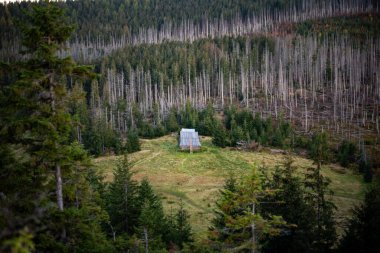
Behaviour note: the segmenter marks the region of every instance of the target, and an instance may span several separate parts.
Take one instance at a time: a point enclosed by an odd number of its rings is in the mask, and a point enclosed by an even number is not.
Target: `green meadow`
[[[166,212],[172,212],[178,208],[178,203],[182,200],[185,207],[191,215],[190,221],[197,239],[201,239],[205,237],[212,218],[214,205],[225,179],[231,175],[241,177],[249,173],[254,168],[261,172],[269,175],[277,165],[281,165],[285,159],[285,154],[272,153],[270,149],[265,149],[260,152],[252,152],[240,151],[228,148],[222,149],[213,145],[209,137],[201,137],[202,150],[193,153],[178,151],[176,136],[169,136],[148,140],[142,140],[141,151],[128,156],[132,165],[132,169],[135,173],[134,177],[137,181],[145,177],[149,180],[157,192],[162,198]],[[330,188],[334,193],[331,197],[337,207],[336,218],[339,224],[349,215],[352,207],[360,202],[364,196],[365,186],[360,175],[356,175],[350,171],[342,168],[335,164],[330,164],[323,167],[323,174],[331,180]],[[95,158],[94,165],[104,173],[106,182],[112,180],[113,176],[112,172],[120,157],[114,156]],[[294,161],[293,165],[297,167],[299,174],[302,178],[308,167],[313,166],[313,162],[303,157],[292,155]]]

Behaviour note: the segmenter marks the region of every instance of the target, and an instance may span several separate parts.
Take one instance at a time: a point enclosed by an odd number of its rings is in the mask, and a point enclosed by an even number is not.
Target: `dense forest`
[[[213,0],[209,1],[193,0],[79,0],[54,2],[47,1],[0,4],[0,252],[294,252],[373,252],[379,239],[380,188],[377,169],[380,165],[380,7],[377,0],[267,0]],[[204,240],[195,242],[188,212],[181,203],[170,213],[163,208],[162,200],[147,179],[136,181],[128,155],[140,150],[140,138],[153,138],[176,132],[182,127],[195,128],[202,136],[210,136],[215,147],[255,151],[263,147],[273,147],[308,156],[315,164],[301,175],[290,157],[268,174],[254,167],[248,176],[227,178],[215,204],[214,218]],[[353,210],[352,218],[339,225],[334,214],[337,207],[331,201],[330,180],[322,174],[322,166],[332,161],[359,174],[368,185],[364,201]],[[93,167],[92,156],[120,155],[111,181],[105,181],[104,175]]]
[[[132,104],[137,103],[139,108],[145,114],[152,110],[154,104],[158,104],[162,115],[166,114],[172,106],[177,108],[185,105],[187,99],[197,108],[204,108],[210,100],[218,108],[238,103],[245,108],[266,115],[274,115],[277,119],[282,111],[291,120],[299,121],[306,132],[311,128],[324,122],[338,132],[339,126],[344,124],[368,127],[379,131],[379,118],[374,116],[379,115],[379,92],[378,87],[380,66],[377,57],[379,53],[379,42],[377,38],[366,39],[360,44],[347,36],[325,37],[307,36],[309,37],[278,38],[268,37],[245,37],[216,39],[212,40],[206,39],[191,43],[164,43],[159,45],[127,47],[117,51],[102,61],[99,66],[100,72],[104,78],[99,84],[99,88],[103,88],[103,92],[93,91],[102,95],[101,101],[109,106],[109,119],[115,119],[115,115],[119,113],[117,106],[122,101]],[[116,127],[121,128],[119,121],[115,120]]]
[[[88,62],[106,55],[115,49],[123,47],[129,44],[161,43],[165,41],[192,41],[204,38],[230,36],[249,35],[255,33],[268,33],[281,31],[281,25],[313,19],[327,18],[335,16],[377,12],[380,4],[375,0],[346,0],[342,1],[324,0],[313,1],[297,0],[259,0],[253,1],[243,0],[233,1],[227,0],[199,1],[157,1],[153,0],[145,1],[123,1],[119,0],[101,1],[82,0],[60,2],[61,7],[67,7],[67,14],[70,18],[71,22],[77,24],[76,35],[72,37],[68,52],[62,52],[63,55],[71,55],[76,59]],[[0,5],[0,26],[1,44],[5,50],[1,50],[2,58],[14,57],[17,53],[20,45],[13,18],[23,19],[23,10],[30,9],[33,3],[22,2],[21,4]]]

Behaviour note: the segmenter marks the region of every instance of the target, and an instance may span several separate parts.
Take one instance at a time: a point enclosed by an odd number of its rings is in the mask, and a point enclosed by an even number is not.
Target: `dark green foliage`
[[[135,152],[140,151],[140,143],[139,138],[136,132],[132,131],[130,131],[127,136],[127,141],[125,145],[126,150],[128,153],[132,153]]]
[[[210,102],[207,106],[207,108],[202,111],[199,112],[199,124],[198,122],[199,128],[198,126],[199,134],[201,135],[212,136],[214,127],[215,127],[216,120],[214,117],[215,113],[211,103]]]
[[[292,145],[294,148],[307,149],[310,147],[310,139],[305,136],[294,134],[293,133],[292,144]]]
[[[89,129],[83,133],[83,141],[84,145],[89,152],[95,156],[99,156],[103,154],[105,146],[103,144],[103,137],[100,133],[93,129]]]
[[[329,184],[329,180],[321,175],[319,166],[310,169],[304,180],[297,176],[296,168],[292,165],[292,159],[288,157],[283,166],[277,167],[271,178],[270,177],[264,186],[269,189],[275,189],[273,194],[267,196],[259,208],[266,218],[267,213],[282,216],[287,224],[277,236],[271,237],[264,237],[260,240],[263,245],[262,252],[331,252],[337,238],[335,227],[334,212],[335,206],[326,198],[333,193],[328,188]]]
[[[129,125],[129,127],[138,131],[138,135],[147,138],[152,138],[161,136],[168,132],[178,131],[180,127],[187,128],[194,128],[201,135],[212,136],[214,144],[221,147],[230,146],[236,146],[238,142],[243,141],[248,142],[255,141],[263,145],[271,145],[285,148],[291,145],[292,128],[290,124],[281,117],[279,121],[273,124],[271,118],[263,119],[256,113],[255,118],[250,111],[244,110],[238,110],[234,107],[225,108],[225,115],[223,123],[218,119],[211,103],[204,109],[196,109],[188,100],[185,106],[178,114],[176,108],[172,108],[162,122],[157,115],[157,111],[153,113],[153,122],[143,118],[141,113],[137,107],[133,105],[133,111]]]
[[[359,172],[363,174],[363,178],[365,182],[371,182],[373,177],[373,168],[371,160],[368,156],[364,147],[364,145],[361,149],[360,156],[358,163],[358,166]]]
[[[11,40],[17,37],[17,32],[13,31],[11,17],[21,15],[20,9],[35,7],[22,26],[25,61],[10,65],[1,63],[0,112],[0,251],[75,252],[130,252],[143,251],[146,242],[151,252],[164,251],[175,244],[185,252],[208,252],[207,248],[191,246],[192,235],[187,213],[182,204],[175,216],[164,215],[161,199],[145,179],[139,184],[133,180],[127,159],[120,161],[114,173],[114,181],[107,185],[92,166],[88,155],[79,142],[93,155],[116,154],[121,153],[121,138],[126,137],[126,151],[130,153],[140,150],[139,136],[152,138],[180,130],[180,126],[197,129],[201,135],[212,135],[214,144],[221,147],[228,145],[235,146],[238,141],[255,141],[261,144],[285,148],[289,146],[289,139],[292,134],[291,125],[281,117],[278,121],[253,115],[251,111],[230,107],[225,110],[225,124],[221,123],[216,116],[212,104],[201,110],[189,100],[182,109],[172,109],[165,119],[159,112],[158,104],[153,104],[153,108],[140,110],[137,104],[132,105],[132,113],[128,112],[126,102],[118,102],[116,106],[128,126],[115,130],[113,114],[117,110],[109,105],[104,117],[91,117],[85,90],[89,90],[88,84],[80,79],[91,75],[87,66],[78,66],[69,58],[61,58],[57,55],[74,29],[62,16],[62,10],[53,6],[70,6],[70,19],[79,21],[76,39],[90,43],[118,39],[121,35],[135,33],[142,27],[162,28],[164,22],[170,21],[176,24],[188,19],[197,22],[205,22],[205,18],[225,18],[228,22],[237,15],[245,19],[254,12],[268,5],[274,11],[300,0],[240,1],[190,1],[178,0],[124,1],[120,0],[100,1],[81,0],[56,3],[42,2],[38,5],[27,3],[0,5],[0,39]],[[271,194],[263,197],[274,204],[260,204],[258,198],[266,193],[255,174],[239,182],[229,180],[221,194],[210,235],[218,252],[224,248],[243,251],[256,247],[247,243],[250,238],[249,227],[253,221],[258,223],[258,233],[271,231],[268,236],[262,237],[263,252],[329,252],[336,237],[332,216],[334,207],[325,197],[328,192],[328,181],[321,174],[321,165],[329,160],[327,138],[324,134],[314,136],[310,146],[310,154],[317,164],[317,169],[311,169],[307,177],[305,190],[289,164],[277,169],[268,185]],[[128,46],[97,62],[97,70],[104,75],[108,68],[123,74],[128,80],[130,70],[148,71],[153,83],[164,89],[189,81],[194,84],[201,73],[209,76],[211,84],[220,81],[216,71],[238,76],[242,66],[250,64],[258,73],[262,72],[263,49],[273,47],[273,40],[262,36],[230,38],[205,39],[189,43],[167,42],[157,45]],[[371,250],[378,237],[378,207],[378,190],[368,195],[362,208],[352,220],[346,238],[342,243],[342,249]],[[62,170],[64,210],[56,210],[54,171],[57,164]],[[338,160],[344,167],[355,161],[356,149],[349,143],[342,143],[338,152]],[[367,182],[372,181],[372,165],[363,154],[358,167]],[[332,64],[326,63],[326,80],[331,81],[334,74]],[[259,214],[252,214],[252,204],[258,204]],[[216,88],[210,86],[210,96],[215,98]],[[308,143],[302,140],[297,143],[302,149]],[[304,24],[304,32],[315,24]],[[278,216],[282,216],[289,224],[285,226]],[[244,101],[244,94],[239,91],[239,101]],[[105,77],[98,77],[102,88]],[[241,60],[245,51],[247,59]]]
[[[104,183],[105,176],[97,169],[95,168],[88,168],[86,178],[93,192],[97,194],[98,195],[94,196],[94,200],[98,203],[104,208],[105,207],[106,191],[106,183]]]
[[[156,125],[154,129],[154,133],[155,137],[160,137],[165,135],[166,133],[166,131],[164,127],[161,123],[160,123]]]
[[[149,239],[148,240],[149,248],[154,249],[165,248],[163,241],[167,238],[162,238],[168,234],[168,229],[167,220],[164,214],[161,200],[154,192],[148,181],[144,179],[139,186],[138,191],[138,196],[137,201],[140,211],[138,219],[136,224],[137,226],[137,234],[145,244],[146,242],[145,238]]]
[[[216,203],[216,208],[214,211],[215,218],[212,221],[212,227],[209,228],[209,238],[211,241],[211,247],[215,250],[220,252],[226,249],[229,249],[233,247],[238,247],[249,235],[245,234],[244,239],[241,233],[245,231],[240,228],[233,228],[228,225],[228,221],[236,218],[244,214],[244,209],[238,206],[234,206],[234,204],[237,200],[237,196],[239,188],[239,182],[232,176],[226,180],[223,190],[220,191],[220,196]]]
[[[163,136],[166,132],[164,128],[161,124],[154,126],[148,121],[143,121],[140,127],[139,129],[138,127],[138,132],[141,137],[148,138],[152,138],[159,137]]]
[[[149,122],[145,121],[143,121],[138,129],[139,131],[139,135],[145,138],[154,138],[155,136],[155,132],[154,128]]]
[[[185,128],[195,128],[197,127],[199,122],[199,118],[198,111],[191,105],[190,101],[187,101],[184,109],[180,114],[180,118],[181,126]]]
[[[305,185],[308,194],[307,199],[308,204],[312,206],[314,210],[316,217],[316,223],[313,246],[317,252],[330,252],[337,238],[336,229],[336,225],[334,219],[334,211],[336,208],[334,204],[326,198],[328,195],[332,195],[332,191],[328,187],[330,183],[329,179],[324,177],[321,173],[321,166],[318,162],[316,168],[308,168],[308,174],[306,174]]]
[[[45,188],[43,184],[46,179],[40,171],[41,169],[34,168],[30,169],[34,164],[34,158],[28,156],[22,148],[22,145],[9,145],[0,140],[0,157],[1,161],[0,172],[0,192],[2,193],[0,199],[0,229],[2,233],[0,237],[0,251],[10,251],[10,248],[13,248],[19,240],[27,242],[25,246],[26,249],[34,246],[33,238],[34,232],[38,228],[38,224],[30,221],[43,219],[46,214],[38,212],[38,208],[46,201],[44,195]]]
[[[256,239],[265,236],[271,236],[276,235],[280,232],[279,228],[285,224],[283,220],[280,216],[274,215],[263,216],[261,212],[258,212],[257,207],[260,203],[261,199],[271,192],[262,187],[260,176],[253,170],[251,174],[237,182],[233,179],[229,179],[226,183],[225,188],[221,193],[221,196],[217,203],[217,208],[215,212],[216,218],[212,221],[213,227],[210,228],[209,238],[212,242],[212,247],[220,252],[231,251],[248,252],[259,247],[260,242]]]
[[[236,146],[237,142],[244,141],[250,142],[251,141],[255,141],[263,145],[270,145],[283,148],[289,147],[291,143],[290,139],[292,134],[292,128],[289,122],[288,122],[281,117],[274,125],[271,118],[265,119],[261,118],[258,113],[254,116],[248,110],[238,110],[234,107],[225,108],[225,127],[229,130],[230,136],[230,146]]]
[[[280,130],[276,130],[274,136],[272,138],[272,142],[271,142],[273,146],[278,147],[282,147],[284,143],[284,140]]]
[[[265,36],[255,36],[251,38],[242,37],[234,38],[227,37],[211,39],[205,39],[197,40],[192,43],[188,42],[165,42],[154,45],[146,44],[133,46],[129,45],[123,48],[116,50],[109,55],[97,63],[97,67],[102,75],[106,76],[108,69],[115,69],[117,73],[123,73],[126,78],[131,78],[131,70],[135,72],[143,70],[150,73],[152,80],[166,90],[172,86],[174,88],[178,85],[182,84],[182,80],[188,80],[194,85],[198,76],[203,73],[210,75],[211,84],[218,83],[217,74],[220,71],[226,72],[230,71],[238,76],[240,65],[237,64],[246,56],[245,53],[246,46],[250,51],[249,58],[254,59],[252,65],[258,68],[258,70],[263,70],[261,63],[264,49],[270,49],[273,39]],[[220,69],[217,65],[218,62],[223,62],[223,69]],[[213,96],[216,88],[212,84],[211,93]],[[216,53],[220,51],[226,52],[223,54]]]
[[[189,222],[190,217],[188,213],[184,208],[182,200],[181,200],[179,209],[175,215],[174,217],[175,221],[174,226],[174,231],[171,233],[175,236],[174,239],[175,244],[182,248],[184,243],[188,243],[193,241],[192,236],[191,226]]]
[[[147,245],[151,251],[164,250],[173,244],[182,247],[183,243],[187,243],[192,241],[191,234],[191,228],[188,222],[188,215],[181,205],[179,210],[175,216],[166,216],[164,213],[161,199],[156,194],[147,180],[145,179],[139,184],[132,179],[131,165],[128,161],[126,156],[119,162],[114,174],[114,181],[109,184],[105,197],[106,208],[110,218],[110,222],[104,224],[109,234],[115,241],[115,247],[120,251],[128,251],[136,248],[142,250]]]
[[[377,180],[369,189],[366,193],[364,203],[353,209],[353,216],[347,221],[348,225],[344,235],[340,242],[338,249],[338,252],[347,253],[356,252],[354,253],[377,252],[380,239],[380,184]]]
[[[212,135],[212,143],[217,146],[223,148],[227,146],[228,142],[228,137],[226,132],[221,122],[217,121],[214,126],[213,128]]]
[[[124,34],[129,35],[138,33],[139,29],[151,27],[158,29],[162,28],[163,24],[168,21],[178,24],[185,20],[189,20],[196,23],[201,23],[207,16],[209,20],[223,17],[226,21],[230,21],[237,16],[241,17],[245,19],[258,12],[266,8],[273,12],[280,11],[287,8],[302,8],[302,0],[271,0],[261,1],[239,0],[232,2],[228,0],[213,0],[209,1],[195,0],[188,1],[182,0],[167,0],[159,1],[155,0],[147,1],[133,1],[113,0],[105,1],[97,0],[93,1],[87,0],[81,0],[79,1],[66,1],[58,5],[66,7],[71,21],[77,24],[76,39],[94,42],[99,37],[103,38],[107,41],[111,41],[111,36],[120,37]],[[378,23],[376,14],[349,17],[343,18],[323,19],[308,25],[301,23],[297,31],[302,34],[313,32],[318,32],[325,30],[325,26],[328,25],[328,32],[334,32],[347,33],[358,34],[364,36],[364,31],[373,34],[378,34],[376,27]],[[21,17],[23,9],[29,8],[33,3],[10,3],[7,8],[0,4],[0,16],[4,17],[0,23],[1,38],[11,38],[17,34],[13,28],[13,23],[10,21],[11,17]],[[366,1],[366,5],[370,1]]]
[[[253,119],[251,114],[246,111],[239,112],[235,107],[230,107],[225,110],[225,125],[228,130],[229,130],[230,140],[230,146],[236,146],[238,142],[243,141],[250,140],[250,136],[248,126],[250,126],[250,120],[248,119]]]
[[[127,157],[125,154],[124,157],[119,161],[116,169],[114,172],[114,181],[109,184],[106,202],[106,208],[110,218],[110,222],[111,226],[109,228],[111,233],[115,233],[118,235],[125,233],[133,234],[138,220],[139,212],[140,208],[137,204],[138,198],[138,189],[137,182],[132,179],[132,173],[130,170],[130,165]]]
[[[90,252],[114,252],[113,245],[108,241],[99,224],[103,221],[103,218],[107,218],[101,209],[92,207],[84,207],[79,209],[75,207],[65,208],[64,213],[53,212],[48,218],[44,220],[45,224],[49,224],[49,233],[38,233],[35,239],[36,243],[36,248],[38,252]],[[62,226],[66,227],[67,238],[67,242],[57,241],[55,237],[62,232]]]
[[[286,121],[283,117],[283,115],[281,115],[277,125],[277,127],[275,127],[274,133],[272,138],[272,142],[271,144],[276,147],[285,147],[290,145],[290,143],[289,139],[292,133],[292,128],[289,122]]]
[[[171,109],[168,116],[167,117],[165,123],[166,128],[168,132],[177,132],[179,130],[179,126],[177,118],[177,112],[175,108],[171,108]]]
[[[145,27],[161,28],[165,21],[170,21],[177,24],[184,20],[190,19],[192,21],[198,23],[202,22],[206,16],[211,20],[222,17],[227,20],[231,21],[234,17],[239,16],[245,19],[253,13],[264,8],[270,8],[273,10],[280,10],[291,4],[302,2],[298,0],[287,1],[281,0],[259,1],[240,0],[233,2],[226,0],[214,0],[205,2],[201,0],[195,0],[189,1],[181,0],[177,1],[171,0],[155,1],[130,1],[116,0],[102,1],[81,0],[79,1],[66,1],[58,5],[64,6],[69,10],[68,13],[72,22],[77,23],[77,28],[76,37],[80,40],[88,39],[92,42],[96,41],[96,38],[101,37],[107,41],[111,40],[110,36],[120,37],[124,34],[137,34],[140,28]],[[23,9],[30,7],[33,3],[22,3],[20,4],[12,3],[6,8],[0,4],[0,15],[6,18],[0,23],[1,31],[5,31],[0,35],[8,37],[15,33],[12,23],[7,20],[13,16],[20,17]]]
[[[353,163],[356,161],[357,151],[357,146],[353,143],[346,140],[343,140],[338,149],[337,157],[339,162],[341,166],[346,167],[351,163]]]
[[[220,190],[220,195],[219,199],[216,203],[216,208],[214,211],[215,216],[211,222],[213,226],[209,228],[210,233],[209,234],[209,239],[215,243],[214,247],[219,248],[219,243],[225,241],[229,237],[230,231],[226,229],[226,221],[229,216],[237,217],[235,216],[242,212],[235,209],[225,209],[225,203],[228,203],[234,201],[233,195],[237,190],[237,181],[234,177],[230,176],[225,182],[224,186],[222,190]]]
[[[167,217],[167,221],[168,229],[167,233],[164,238],[171,244],[177,245],[181,250],[184,245],[193,242],[193,235],[190,223],[189,222],[190,215],[188,213],[184,208],[184,205],[181,198],[179,205],[179,208],[175,214],[172,214]]]
[[[380,22],[380,15],[377,13],[363,13],[355,15],[334,17],[302,22],[296,25],[295,29],[298,34],[305,36],[311,34],[325,34],[331,36],[336,36],[336,34],[341,34],[348,35],[356,39],[364,39],[370,36],[378,36],[380,32],[379,28]]]
[[[135,104],[132,105],[131,124],[130,122],[131,128],[136,129],[134,128],[140,129],[142,127],[143,123],[143,116],[140,111],[137,105]]]
[[[370,160],[360,160],[359,163],[359,172],[360,170],[363,174],[363,178],[366,183],[372,182],[373,176],[373,171],[372,164]]]
[[[359,172],[363,174],[363,178],[365,182],[371,182],[373,175],[373,170],[371,160],[367,155],[364,146],[360,148],[360,154],[358,154],[358,147],[354,143],[344,140],[340,144],[336,153],[332,153],[332,146],[331,148],[328,141],[328,137],[326,133],[315,133],[310,140],[303,136],[295,136],[294,147],[299,148],[307,148],[310,158],[314,160],[315,164],[320,166],[329,162],[332,160],[338,161],[342,167],[347,167],[354,162],[358,166]]]
[[[92,121],[88,127],[83,133],[82,137],[83,143],[86,149],[93,155],[98,156],[108,154],[120,154],[122,145],[120,135],[114,130],[104,122],[98,121]]]
[[[68,103],[67,107],[72,119],[73,128],[72,126],[71,136],[70,140],[73,141],[75,140],[82,143],[83,137],[82,139],[83,132],[90,123],[90,119],[87,106],[86,95],[85,91],[83,89],[83,85],[81,81],[77,81],[74,85],[69,91],[68,98]]]
[[[70,143],[70,136],[75,121],[70,116],[65,82],[67,77],[71,77],[74,81],[79,78],[91,75],[88,67],[78,66],[69,58],[58,58],[57,53],[69,37],[72,29],[63,16],[63,10],[44,0],[30,12],[22,28],[25,61],[12,64],[10,69],[13,80],[5,86],[1,86],[0,95],[0,154],[2,162],[1,170],[0,231],[6,231],[0,234],[1,248],[4,241],[12,242],[33,237],[33,246],[39,252],[85,252],[90,250],[96,252],[113,251],[99,225],[104,217],[104,212],[93,197],[97,195],[96,190],[89,185],[85,171],[90,167],[89,158],[82,146],[77,143]],[[0,251],[23,250],[23,245],[9,244]],[[72,106],[75,114],[80,113],[79,106]],[[27,241],[25,249],[32,247]],[[61,199],[63,206],[58,205]],[[59,186],[63,188],[61,193]]]
[[[103,119],[91,118],[90,115],[90,111],[87,106],[86,94],[81,82],[76,82],[69,93],[69,99],[68,108],[73,120],[73,126],[71,139],[83,143],[85,147],[92,155],[99,156],[107,153],[120,154],[121,152],[121,147],[120,134],[103,121]]]
[[[271,238],[263,238],[262,241],[263,245],[262,252],[314,252],[314,248],[313,243],[315,234],[314,233],[314,229],[316,225],[316,218],[315,211],[311,205],[307,202],[305,189],[304,189],[302,180],[296,175],[296,169],[292,164],[292,160],[288,158],[283,166],[278,166],[266,186],[272,189],[277,189],[273,195],[269,195],[263,202],[264,202],[260,207],[263,213],[275,214],[283,217],[283,218],[288,224],[279,235]]]
[[[320,164],[324,164],[328,162],[329,160],[329,148],[327,140],[327,134],[325,133],[315,133],[312,137],[312,139],[309,145],[309,154],[311,159],[315,161],[315,163]]]
[[[162,121],[159,116],[158,106],[154,104],[153,113],[150,117],[144,118],[143,115],[135,103],[132,107],[132,114],[129,116],[128,127],[130,131],[135,133],[142,137],[147,138],[153,138],[162,136],[166,134],[166,130]]]
[[[104,202],[102,198],[104,195],[104,185],[100,181],[102,177],[92,170],[94,169],[89,169],[90,164],[90,159],[81,145],[74,143],[70,147],[67,154],[73,165],[69,166],[62,166],[64,183],[64,192],[65,207],[64,211],[50,210],[49,217],[44,218],[44,227],[45,229],[35,235],[36,247],[39,252],[87,252],[90,250],[96,252],[102,252],[106,251],[113,252],[113,247],[109,242],[105,234],[102,230],[101,224],[108,222],[108,216],[104,209]],[[60,236],[65,238],[62,240],[56,240]]]
[[[248,139],[243,130],[241,126],[237,124],[235,120],[232,120],[231,122],[230,139],[230,146],[235,146],[239,143],[238,142]]]

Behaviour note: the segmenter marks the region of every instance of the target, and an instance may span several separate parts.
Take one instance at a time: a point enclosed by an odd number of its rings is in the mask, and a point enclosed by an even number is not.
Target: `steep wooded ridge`
[[[334,252],[375,252],[380,238],[380,183],[380,13],[378,0],[161,0],[94,0],[60,1],[41,0],[37,3],[25,2],[0,5],[0,252],[250,252],[254,253],[299,252],[327,253]],[[202,148],[193,153],[190,140],[190,151],[180,150],[175,133],[182,128],[195,128],[201,137]],[[359,178],[359,173],[370,188],[362,206],[355,209],[351,219],[347,220],[350,207],[362,200],[365,186]],[[196,238],[190,224],[199,224],[200,233]],[[187,207],[198,222],[190,223]],[[172,204],[179,201],[177,212],[173,213]],[[229,175],[222,190],[222,182]]]
[[[71,41],[68,52],[62,52],[63,55],[71,54],[74,58],[87,62],[99,58],[115,49],[123,47],[129,44],[141,44],[145,43],[154,44],[161,43],[165,41],[193,41],[204,38],[213,38],[227,36],[234,36],[273,32],[277,30],[279,24],[299,22],[307,20],[374,11],[379,11],[379,3],[375,0],[346,0],[342,1],[324,0],[313,1],[303,0],[293,0],[289,1],[279,0],[258,0],[254,1],[244,0],[231,1],[227,0],[221,0],[203,1],[199,0],[187,1],[181,0],[177,1],[169,0],[125,1],[119,0],[102,1],[78,0],[58,3],[68,9],[67,13],[70,17],[71,21],[77,25],[76,35]],[[0,12],[2,18],[0,22],[2,43],[3,48],[1,58],[11,57],[19,51],[17,36],[10,17],[21,17],[22,9],[31,7],[32,3],[1,5]]]
[[[307,132],[320,125],[348,137],[361,138],[363,129],[379,132],[380,78],[380,42],[378,34],[379,14],[379,1],[360,0],[332,1],[328,0],[312,1],[299,0],[287,1],[274,0],[270,1],[174,1],[170,0],[160,1],[92,1],[83,0],[61,2],[67,9],[67,13],[77,25],[76,35],[72,39],[63,55],[69,54],[79,61],[95,63],[101,77],[90,86],[86,84],[92,121],[99,121],[124,134],[133,120],[134,106],[147,118],[156,109],[164,119],[172,107],[183,108],[188,100],[196,109],[205,108],[209,101],[219,110],[226,106],[236,104],[263,115],[278,118],[281,114]],[[29,8],[30,3],[1,5],[2,49],[2,58],[10,59],[18,49],[14,29],[10,21],[11,16],[19,16],[22,8]]]
[[[101,63],[101,71],[105,78],[101,82],[102,92],[92,91],[97,94],[103,94],[100,98],[90,97],[103,103],[103,116],[108,112],[108,119],[113,119],[116,127],[124,130],[124,121],[120,119],[120,102],[125,101],[127,105],[137,104],[145,116],[153,110],[154,105],[158,103],[162,116],[172,107],[183,107],[188,99],[197,108],[204,108],[210,100],[219,108],[237,103],[256,112],[277,117],[283,112],[290,120],[298,121],[306,132],[315,126],[323,124],[337,131],[346,124],[369,127],[379,131],[379,71],[380,67],[377,55],[380,49],[379,39],[366,39],[361,46],[345,36],[319,38],[315,36],[287,38],[246,37],[202,40],[194,43],[168,43],[160,45],[129,47],[119,50]]]

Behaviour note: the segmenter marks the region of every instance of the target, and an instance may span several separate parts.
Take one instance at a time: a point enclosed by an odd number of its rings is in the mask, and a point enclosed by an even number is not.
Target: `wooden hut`
[[[183,128],[180,132],[179,142],[179,146],[181,150],[190,150],[190,152],[194,150],[199,150],[201,146],[201,144],[199,138],[198,132],[195,131],[195,129],[187,129]]]

